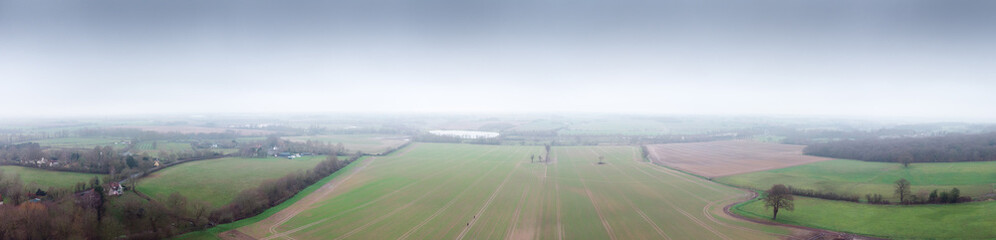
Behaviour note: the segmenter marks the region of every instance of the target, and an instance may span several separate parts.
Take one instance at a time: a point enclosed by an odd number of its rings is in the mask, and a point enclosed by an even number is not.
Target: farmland
[[[333,144],[342,143],[349,152],[361,151],[367,153],[380,153],[408,142],[408,138],[404,136],[392,135],[364,134],[344,134],[340,135],[325,135],[284,137],[292,141],[303,142],[308,140],[329,143]]]
[[[161,151],[174,152],[193,151],[190,143],[179,142],[157,141],[143,141],[136,145],[136,149],[142,151],[156,152]]]
[[[720,141],[712,142],[649,145],[650,157],[657,163],[710,178],[773,169],[822,161],[831,160],[827,158],[808,156],[802,154],[803,146],[782,144],[764,143],[752,141]]]
[[[151,125],[146,125],[144,126],[118,126],[118,128],[138,129],[144,131],[150,131],[164,133],[181,133],[185,134],[202,133],[222,133],[228,131],[232,131],[240,135],[244,135],[248,136],[255,135],[265,135],[274,133],[273,131],[254,129],[240,129],[232,128],[210,127],[186,126],[173,126]]]
[[[282,177],[288,173],[312,168],[319,162],[326,158],[323,156],[311,156],[294,159],[276,158],[236,158],[232,157],[219,159],[198,161],[177,165],[155,173],[141,180],[137,185],[137,190],[159,200],[165,199],[173,192],[178,192],[191,199],[206,201],[215,207],[221,206],[227,203],[236,195],[243,190],[258,186],[264,180]]]
[[[543,147],[446,144],[421,143],[389,156],[365,159],[323,187],[269,218],[221,235],[227,237],[242,234],[261,239],[293,238],[300,239],[328,238],[345,239],[494,239],[502,238],[579,239],[773,239],[793,233],[786,229],[728,219],[721,211],[722,205],[747,196],[742,191],[641,161],[637,147],[554,147],[550,163],[530,163],[530,156],[544,153]],[[602,155],[606,164],[596,164]]]
[[[78,148],[91,149],[98,146],[111,146],[117,149],[121,149],[127,146],[126,144],[114,144],[124,139],[112,138],[88,137],[73,137],[71,138],[55,138],[35,140],[29,141],[32,142],[37,143],[41,146],[45,147],[62,148]]]
[[[874,205],[800,197],[796,197],[794,211],[779,211],[778,222],[853,233],[897,239],[990,239],[996,236],[996,228],[991,227],[996,223],[996,202],[989,201],[946,205],[913,205],[909,206],[891,205]],[[752,201],[735,208],[733,212],[750,217],[762,219],[770,219],[772,210],[764,208],[762,201]]]
[[[863,196],[867,194],[881,194],[891,201],[899,200],[893,196],[894,182],[902,178],[909,180],[913,187],[911,192],[915,193],[921,190],[930,191],[934,189],[949,190],[954,187],[958,187],[963,195],[975,198],[993,198],[993,184],[996,180],[996,162],[923,163],[911,164],[908,169],[897,163],[869,162],[850,160],[832,160],[785,168],[717,178],[716,180],[724,183],[758,189],[765,189],[775,184],[784,184],[799,188]]]
[[[26,184],[37,184],[39,188],[46,189],[49,187],[56,187],[68,189],[72,189],[77,182],[83,182],[85,183],[95,176],[102,177],[107,176],[102,174],[79,173],[52,171],[40,169],[17,166],[0,166],[0,171],[2,171],[6,178],[15,174],[19,175],[21,180]]]

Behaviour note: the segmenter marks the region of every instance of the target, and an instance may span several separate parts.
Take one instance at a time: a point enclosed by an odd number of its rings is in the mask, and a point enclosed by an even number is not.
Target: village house
[[[113,195],[111,196],[120,195],[123,193],[123,189],[121,185],[117,182],[111,182],[110,184],[110,188],[108,192],[108,195]]]

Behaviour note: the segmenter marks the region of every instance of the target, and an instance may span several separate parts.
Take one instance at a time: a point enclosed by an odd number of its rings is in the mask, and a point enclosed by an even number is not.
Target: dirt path
[[[588,198],[592,204],[598,216],[610,239],[615,240],[617,239],[612,229],[607,220],[604,216],[602,211],[598,204],[595,200],[592,193],[588,187],[586,183],[579,173],[575,171],[579,181],[581,182],[585,192]],[[571,161],[572,167],[577,169],[575,161]]]
[[[506,239],[513,239],[512,235],[515,231],[522,207],[525,203],[526,197],[529,190],[528,184],[523,191],[521,196],[517,204],[516,209],[513,214],[511,222],[506,232]]]
[[[306,210],[315,203],[324,199],[327,195],[331,193],[340,185],[344,183],[371,164],[378,158],[372,156],[371,159],[359,167],[350,172],[349,175],[344,178],[339,178],[333,179],[314,192],[305,197],[300,201],[285,209],[273,215],[269,219],[277,219],[278,221],[270,225],[269,232],[274,234],[278,233],[276,229],[277,228],[302,212]]]
[[[617,195],[622,198],[627,205],[631,207],[632,210],[640,215],[645,222],[649,225],[664,239],[670,240],[671,238],[654,222],[640,209],[624,194]],[[602,170],[598,168],[595,169],[603,179],[609,179]],[[614,164],[608,163],[610,164],[604,164],[611,167],[621,173],[625,173]],[[596,156],[603,156],[599,153],[596,153],[594,149],[588,149],[592,154]],[[638,182],[634,177],[626,175],[631,179]],[[635,160],[635,151],[633,156]]]
[[[560,181],[558,181],[554,180],[553,184],[556,194],[555,196],[557,200],[557,239],[560,240],[564,240],[564,224],[560,222],[560,206],[563,206],[563,204],[560,204]]]
[[[235,230],[231,230],[219,234],[217,237],[224,240],[254,240],[257,239],[253,237],[239,231]]]
[[[518,168],[521,163],[522,162],[515,164],[515,168],[512,169],[503,181],[495,190],[479,211],[475,215],[475,216],[466,226],[456,238],[458,240],[463,238],[475,224],[477,220],[483,217],[483,214],[488,208],[494,199],[513,174]]]
[[[288,236],[288,235],[302,230],[315,225],[323,222],[360,209],[378,202],[419,183],[427,179],[435,176],[441,173],[449,171],[449,170],[463,165],[461,164],[459,165],[453,165],[451,166],[436,172],[430,175],[402,187],[379,197],[378,198],[355,207],[349,209],[335,215],[301,226],[297,228],[293,229],[263,238],[261,239],[266,240]],[[487,154],[495,150],[489,151],[483,154]]]
[[[497,169],[498,165],[495,166],[476,180],[466,188],[455,196],[441,208],[425,219],[417,225],[410,229],[404,234],[397,239],[401,240],[406,239],[412,234],[419,230],[419,229],[439,215],[446,210],[456,202],[467,190],[471,188],[484,179],[484,177],[490,175],[490,173]]]
[[[694,223],[717,235],[720,238],[729,240],[729,237],[717,231],[692,215],[684,211],[679,208],[673,203],[666,198],[662,198],[666,204],[686,217]],[[636,165],[632,165],[633,168],[653,179],[665,184],[683,191],[687,194],[697,198],[701,200],[706,203],[711,202],[709,201],[690,192],[689,192],[683,188],[674,185],[666,181],[660,179],[645,171]],[[693,182],[693,180],[678,177],[680,179],[689,182]]]
[[[793,236],[788,238],[795,239],[820,239],[826,236],[832,237],[833,239],[876,240],[887,240],[884,238],[878,238],[831,231],[827,230],[781,223],[765,220],[750,218],[738,215],[731,212],[730,209],[736,205],[748,201],[757,197],[758,193],[749,190],[739,189],[749,193],[750,193],[750,196],[741,201],[730,203],[723,207],[723,212],[728,216],[743,221],[744,221],[773,226],[777,226],[791,228],[808,232],[808,234],[802,234],[802,236]]]

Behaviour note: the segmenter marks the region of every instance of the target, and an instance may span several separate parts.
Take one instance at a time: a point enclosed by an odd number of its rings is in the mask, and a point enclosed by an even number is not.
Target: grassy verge
[[[293,197],[274,207],[268,209],[259,215],[234,222],[220,225],[205,230],[192,232],[180,235],[172,239],[221,239],[216,236],[223,232],[235,229],[261,221],[286,208],[318,189],[336,177],[346,172],[351,171],[359,162],[363,161],[368,157],[363,157],[351,163],[346,167],[322,179],[299,192]]]
[[[910,206],[894,205],[873,205],[800,197],[796,197],[794,211],[780,211],[776,222],[848,233],[894,239],[989,239],[996,238],[996,229],[992,228],[996,221],[996,202],[981,202],[947,205],[914,205]],[[752,200],[734,206],[731,211],[742,216],[759,219],[771,220],[771,209],[765,209],[762,201]]]

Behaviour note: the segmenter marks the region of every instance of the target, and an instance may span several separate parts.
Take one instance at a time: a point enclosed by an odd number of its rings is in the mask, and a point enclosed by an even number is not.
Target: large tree
[[[793,197],[789,189],[784,185],[780,184],[776,184],[771,187],[767,192],[764,198],[765,204],[765,208],[773,208],[773,220],[777,218],[777,215],[780,209],[785,209],[790,211],[794,211]]]
[[[895,195],[899,197],[900,199],[900,203],[904,203],[903,204],[907,203],[906,198],[907,197],[911,195],[911,185],[909,181],[903,178],[901,179],[896,181],[895,184],[896,184],[895,189]]]

